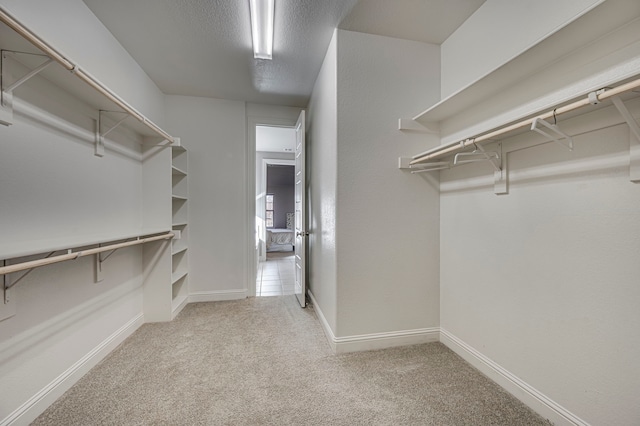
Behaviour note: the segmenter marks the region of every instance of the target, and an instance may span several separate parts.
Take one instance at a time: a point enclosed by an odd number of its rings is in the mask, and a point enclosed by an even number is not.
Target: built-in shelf
[[[41,240],[19,241],[7,241],[6,244],[0,244],[0,259],[10,259],[29,256],[47,252],[52,252],[64,250],[70,247],[83,247],[134,238],[140,235],[148,235],[165,233],[171,231],[165,228],[157,228],[153,229],[144,229],[128,232],[116,233],[104,233],[88,234],[63,238]]]
[[[497,115],[496,111],[482,106],[489,103],[503,105],[505,110],[521,107],[504,122],[522,119],[528,113],[561,104],[571,95],[598,89],[601,85],[623,80],[637,73],[637,62],[629,63],[612,67],[611,64],[621,64],[621,58],[633,57],[633,52],[638,50],[637,46],[629,46],[629,36],[638,32],[637,7],[631,3],[605,2],[597,8],[581,17],[506,63],[442,100],[413,118],[426,127],[440,132],[444,143],[451,142],[461,134],[446,137],[465,127],[464,114],[471,109],[480,118],[467,121],[470,128],[473,120],[482,120],[482,113],[474,110],[487,109],[485,118]],[[548,94],[532,100],[531,105],[522,105],[522,99],[515,95],[524,92]],[[462,123],[453,126],[447,122],[454,118]],[[483,127],[475,127],[473,133],[481,132]],[[496,127],[494,122],[488,127]]]
[[[188,272],[186,271],[181,271],[172,275],[172,284],[174,284],[176,283],[183,278],[186,277]]]
[[[172,245],[171,251],[172,273],[171,289],[172,297],[172,318],[176,316],[188,301],[188,231],[187,227],[188,221],[188,184],[187,180],[188,160],[188,153],[184,146],[172,146],[171,150],[172,158],[172,214],[173,228],[178,228],[175,232],[179,235],[179,239],[174,239]]]
[[[174,247],[174,251],[173,249],[172,254],[174,256],[184,252],[189,248],[185,246],[186,247],[182,247],[178,248]]]
[[[179,175],[186,176],[187,174],[186,172],[174,166],[172,166],[172,173],[175,175]]]

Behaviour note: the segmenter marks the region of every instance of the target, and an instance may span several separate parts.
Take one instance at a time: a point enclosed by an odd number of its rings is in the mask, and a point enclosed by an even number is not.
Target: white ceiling
[[[334,28],[338,27],[349,30],[435,43],[440,43],[486,0],[276,0],[274,47],[273,61],[253,59],[248,0],[83,0],[133,57],[164,93],[192,96],[202,96],[262,103],[303,107],[307,104]]]

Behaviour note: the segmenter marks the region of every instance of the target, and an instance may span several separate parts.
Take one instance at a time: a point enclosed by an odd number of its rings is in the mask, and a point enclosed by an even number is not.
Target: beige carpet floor
[[[436,343],[336,356],[332,354],[312,307],[304,310],[297,306],[294,295],[227,302],[190,304],[172,323],[145,324],[34,421],[35,425],[542,425],[549,424],[465,362],[442,344]]]

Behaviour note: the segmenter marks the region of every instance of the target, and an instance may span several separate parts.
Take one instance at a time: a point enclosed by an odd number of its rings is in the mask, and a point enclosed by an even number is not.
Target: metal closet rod
[[[410,165],[418,164],[433,160],[463,149],[471,145],[487,141],[501,135],[520,128],[529,127],[537,118],[546,119],[592,104],[593,98],[586,97],[570,104],[555,109],[539,115],[493,131],[489,133],[473,138],[470,138],[450,146],[435,151],[430,153],[415,157],[410,163]],[[602,101],[632,90],[636,89],[640,87],[640,78],[614,88],[608,89],[599,94],[594,94],[597,101]]]
[[[117,105],[126,112],[148,127],[154,132],[173,143],[175,139],[142,114],[97,80],[74,64],[37,35],[30,30],[10,14],[4,7],[0,6],[0,20],[65,68]]]
[[[2,267],[0,267],[0,275],[4,275],[25,270],[57,263],[69,260],[73,260],[87,256],[131,246],[138,245],[160,240],[174,238],[174,232],[168,232],[168,233],[151,237],[139,239],[121,243],[113,244],[96,248],[79,251],[37,260],[19,263]]]

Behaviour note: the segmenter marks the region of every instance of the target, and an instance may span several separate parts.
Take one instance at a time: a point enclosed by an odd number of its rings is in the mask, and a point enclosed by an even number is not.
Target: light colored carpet
[[[543,425],[548,423],[477,371],[440,343],[436,343],[335,356],[331,352],[312,308],[300,309],[292,295],[227,302],[189,304],[173,322],[144,325],[35,420],[34,425],[437,425]]]

